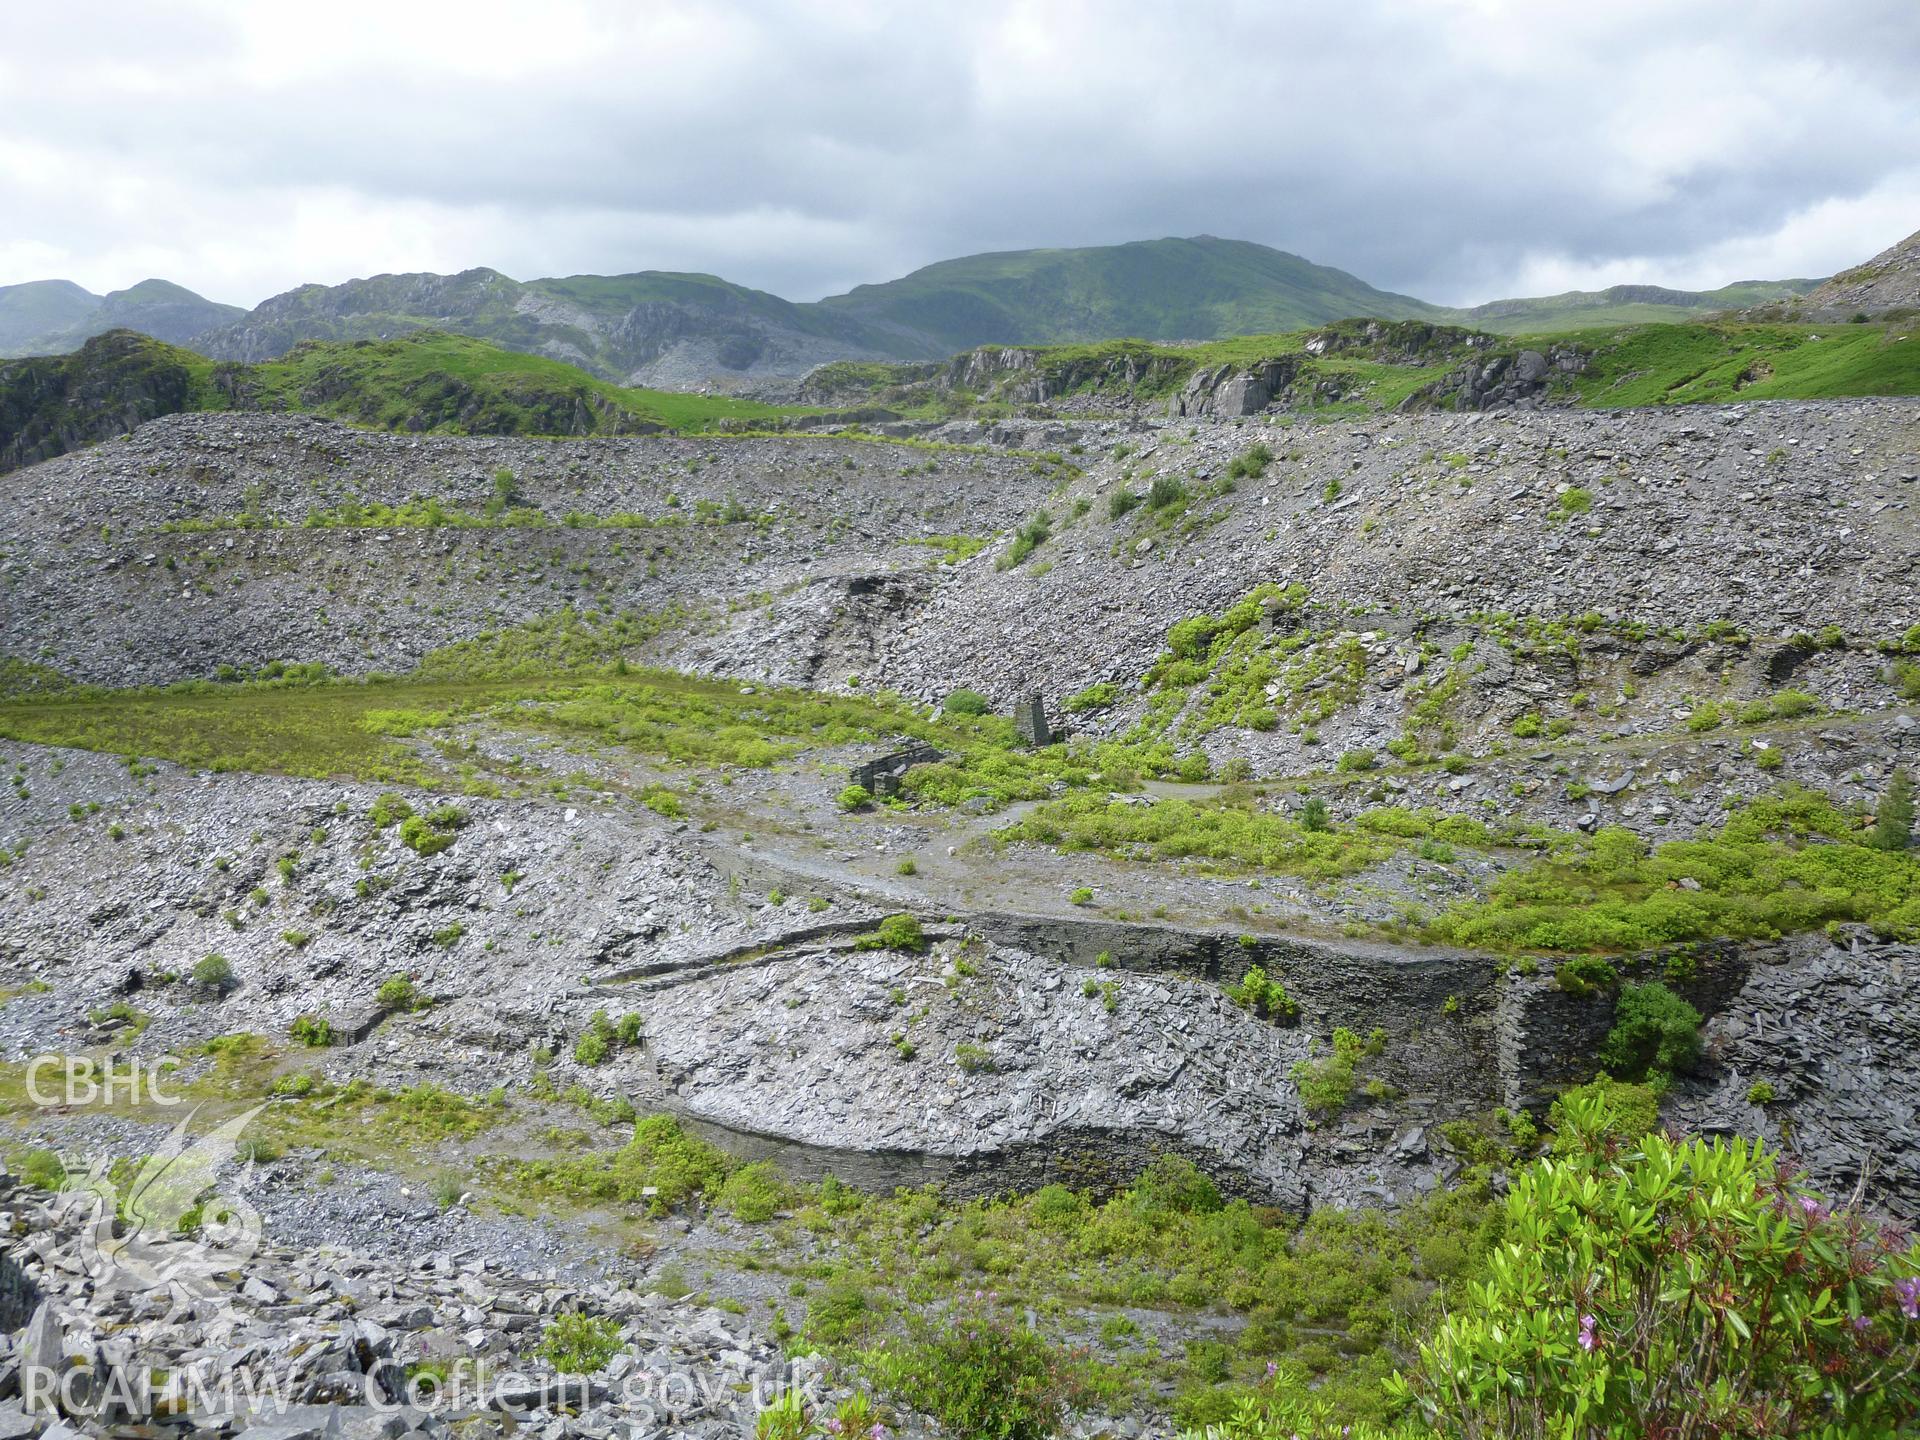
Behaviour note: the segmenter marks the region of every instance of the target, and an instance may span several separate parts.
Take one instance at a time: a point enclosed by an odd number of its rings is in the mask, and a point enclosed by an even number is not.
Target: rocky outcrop
[[[1439,409],[1460,411],[1527,410],[1555,404],[1572,406],[1577,396],[1561,382],[1567,377],[1583,372],[1589,360],[1586,352],[1571,343],[1553,346],[1544,352],[1528,349],[1496,354],[1458,366],[1439,381],[1416,391],[1400,404],[1403,410]]]
[[[1232,364],[1196,370],[1181,391],[1169,402],[1169,414],[1179,417],[1233,417],[1255,414],[1265,410],[1300,371],[1299,361],[1293,357],[1267,361],[1248,369]]]
[[[1894,312],[1920,312],[1920,232],[1916,232],[1862,264],[1840,272],[1799,299],[1769,305],[1750,313],[1750,318],[1783,318],[1826,322],[1850,320],[1856,316],[1879,317]]]
[[[74,354],[30,359],[0,364],[0,472],[31,464],[109,437],[127,433],[148,420],[185,409],[193,402],[192,358],[143,335],[120,329],[88,341]]]
[[[1910,1221],[1920,1219],[1920,1018],[1910,1001],[1920,947],[1885,943],[1856,932],[1833,942],[1812,935],[1780,944],[1748,946],[1743,984],[1709,1020],[1704,1033],[1710,1066],[1678,1088],[1667,1109],[1676,1124],[1688,1130],[1774,1137],[1827,1193],[1842,1197],[1860,1188],[1879,1205]]]

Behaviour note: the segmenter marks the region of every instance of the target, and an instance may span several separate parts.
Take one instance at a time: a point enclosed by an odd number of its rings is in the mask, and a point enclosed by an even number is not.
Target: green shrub
[[[927,941],[919,921],[910,914],[897,914],[884,918],[875,929],[856,938],[854,948],[858,950],[893,950],[919,953],[926,949]]]
[[[377,797],[370,810],[370,817],[376,829],[385,829],[412,816],[414,812],[408,801],[396,793],[386,792]]]
[[[805,1440],[816,1433],[813,1414],[808,1405],[805,1392],[788,1387],[774,1395],[759,1409],[754,1420],[754,1440]]]
[[[409,976],[395,975],[382,982],[376,992],[376,1003],[383,1009],[396,1012],[412,1012],[426,1008],[432,1003]]]
[[[1556,1154],[1571,1154],[1598,1134],[1610,1142],[1630,1146],[1659,1127],[1659,1097],[1651,1086],[1616,1080],[1602,1072],[1593,1082],[1566,1090],[1551,1104],[1548,1124],[1555,1131],[1551,1147]],[[1584,1112],[1584,1118],[1577,1123],[1570,1117]]]
[[[1092,905],[1094,898],[1094,891],[1089,887],[1081,886],[1071,891],[1068,898],[1071,904],[1082,907]]]
[[[710,1144],[687,1133],[673,1117],[655,1115],[638,1121],[631,1142],[615,1152],[593,1152],[567,1159],[524,1162],[512,1172],[518,1180],[538,1190],[551,1190],[583,1200],[610,1201],[642,1206],[657,1217],[699,1195],[718,1193],[730,1170],[726,1156]]]
[[[841,790],[837,798],[837,803],[843,811],[852,812],[864,809],[871,805],[873,797],[865,787],[853,783]]]
[[[861,1355],[861,1365],[879,1392],[934,1419],[947,1434],[969,1440],[1045,1440],[1058,1432],[1068,1410],[1082,1398],[1070,1357],[1057,1350],[1038,1333],[985,1300],[962,1301],[949,1315],[937,1320],[910,1318],[907,1338]]]
[[[1180,1155],[1162,1154],[1148,1164],[1124,1194],[1127,1205],[1142,1215],[1196,1215],[1220,1212],[1224,1202],[1216,1185],[1191,1161]]]
[[[1098,682],[1068,697],[1063,703],[1063,709],[1070,714],[1076,714],[1091,710],[1103,708],[1112,704],[1117,694],[1117,686],[1112,682]]]
[[[1289,1072],[1299,1092],[1303,1106],[1311,1113],[1322,1117],[1334,1114],[1345,1106],[1352,1093],[1356,1063],[1367,1050],[1367,1045],[1355,1031],[1339,1026],[1333,1033],[1331,1054],[1320,1058],[1295,1062]]]
[[[7,1156],[9,1166],[23,1183],[30,1187],[51,1193],[60,1191],[67,1183],[68,1175],[65,1165],[58,1152],[46,1147],[30,1147]]]
[[[1263,442],[1258,442],[1234,459],[1227,468],[1227,475],[1232,478],[1243,478],[1256,479],[1262,477],[1274,458],[1271,448]]]
[[[613,1319],[570,1312],[556,1315],[547,1323],[534,1353],[559,1373],[567,1375],[591,1375],[603,1369],[621,1349],[620,1324]]]
[[[1518,738],[1534,738],[1540,736],[1545,728],[1543,719],[1538,712],[1528,711],[1516,718],[1511,726],[1511,733]]]
[[[1577,998],[1585,999],[1615,988],[1619,983],[1618,971],[1608,961],[1595,957],[1577,957],[1560,962],[1554,971],[1554,982],[1559,989]]]
[[[329,1020],[303,1013],[292,1022],[289,1033],[292,1039],[310,1048],[324,1048],[335,1044],[335,1034]]]
[[[961,1042],[955,1046],[954,1056],[955,1062],[964,1073],[971,1074],[990,1072],[995,1068],[992,1053],[986,1047],[970,1042]]]
[[[978,690],[962,688],[951,692],[942,707],[947,714],[958,716],[977,716],[987,714],[992,707],[988,698]]]
[[[1600,1060],[1610,1075],[1635,1082],[1651,1075],[1669,1075],[1691,1069],[1699,1058],[1701,1016],[1696,1009],[1658,981],[1645,984],[1628,984],[1622,989],[1616,1005],[1615,1022],[1601,1049]]]
[[[1005,569],[1018,566],[1051,537],[1052,516],[1044,510],[1035,513],[1028,521],[1016,530],[1013,542],[1006,554],[1001,558],[998,568]]]
[[[1281,1022],[1290,1022],[1298,1017],[1299,1007],[1279,980],[1270,978],[1261,966],[1250,966],[1240,984],[1226,988],[1227,995],[1237,1004],[1262,1017]]]
[[[1341,772],[1365,772],[1377,768],[1378,758],[1374,751],[1366,749],[1358,749],[1345,752],[1337,760],[1336,769]]]
[[[1911,846],[1915,812],[1912,780],[1905,769],[1896,769],[1876,810],[1876,819],[1871,842],[1875,848],[1885,851],[1904,851]]]
[[[1141,503],[1141,497],[1130,490],[1122,488],[1114,491],[1109,497],[1108,507],[1110,520],[1117,521],[1123,518]]]
[[[231,963],[224,955],[210,952],[195,964],[190,977],[192,986],[221,996],[233,988],[236,982],[235,974]]]
[[[786,1201],[787,1191],[783,1177],[771,1162],[754,1162],[734,1171],[721,1187],[715,1204],[743,1221],[757,1223],[772,1219]]]
[[[1687,719],[1686,726],[1690,732],[1703,733],[1718,728],[1723,722],[1725,717],[1719,705],[1714,702],[1705,702],[1694,707]]]
[[[1316,794],[1307,798],[1300,812],[1300,824],[1304,830],[1317,833],[1328,833],[1332,828],[1327,805],[1323,798]]]
[[[1757,1106],[1764,1106],[1773,1102],[1776,1097],[1775,1089],[1769,1081],[1759,1080],[1750,1085],[1746,1093],[1746,1098],[1749,1104]]]
[[[1153,478],[1147,496],[1147,505],[1154,510],[1163,510],[1185,501],[1188,496],[1187,488],[1179,477],[1168,475],[1160,475]]]
[[[1603,1107],[1589,1099],[1565,1105],[1571,1144],[1517,1176],[1505,1205],[1505,1237],[1477,1282],[1422,1345],[1410,1374],[1389,1382],[1394,1400],[1410,1400],[1439,1434],[1489,1437],[1579,1436],[1586,1440],[1635,1440],[1654,1435],[1721,1436],[1819,1435],[1825,1440],[1862,1440],[1901,1433],[1920,1413],[1920,1388],[1911,1359],[1919,1337],[1920,1246],[1791,1186],[1763,1146],[1739,1140],[1674,1142],[1653,1134],[1628,1147],[1611,1136]]]
[[[400,835],[403,844],[424,857],[439,853],[453,845],[458,830],[468,822],[466,812],[458,807],[449,805],[440,807],[426,815],[410,814],[401,820]]]
[[[576,1062],[590,1068],[602,1064],[621,1048],[630,1047],[638,1043],[644,1030],[644,1020],[641,1015],[629,1013],[615,1023],[606,1010],[595,1010],[575,1046],[573,1057]]]

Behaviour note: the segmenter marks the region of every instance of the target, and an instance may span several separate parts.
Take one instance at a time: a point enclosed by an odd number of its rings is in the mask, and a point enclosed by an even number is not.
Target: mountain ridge
[[[1121,338],[1179,344],[1297,330],[1358,317],[1461,323],[1510,335],[1685,318],[1799,297],[1816,280],[1746,281],[1704,292],[1631,285],[1451,308],[1375,287],[1348,272],[1251,241],[1200,235],[1095,246],[996,251],[938,261],[897,277],[810,302],[795,302],[706,273],[644,270],[613,276],[585,274],[520,281],[485,265],[450,274],[401,272],[293,287],[249,310],[217,304],[162,280],[97,297],[62,280],[0,288],[0,356],[69,352],[105,329],[130,328],[213,358],[253,363],[278,358],[303,341],[385,340],[422,329],[447,330],[574,365],[613,383],[670,389],[737,388],[793,378],[830,361],[934,361],[978,346],[1091,343]]]
[[[0,359],[74,353],[89,340],[114,330],[133,329],[169,344],[185,344],[218,323],[248,314],[243,308],[215,302],[170,281],[150,277],[125,288],[97,296],[68,280],[48,280],[0,288]]]

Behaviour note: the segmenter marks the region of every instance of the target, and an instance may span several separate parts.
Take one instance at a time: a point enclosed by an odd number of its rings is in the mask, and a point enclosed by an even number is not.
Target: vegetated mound
[[[187,409],[213,408],[218,400],[209,383],[213,366],[201,357],[124,329],[89,340],[75,353],[0,363],[0,472],[60,455],[74,448],[132,430],[149,419]]]
[[[508,350],[471,337],[422,330],[388,341],[304,342],[280,359],[253,365],[209,361],[199,355],[123,329],[90,340],[75,353],[0,364],[0,471],[60,454],[77,446],[126,432],[149,418],[182,411],[292,411],[326,416],[376,428],[417,433],[562,435],[629,434],[730,423],[757,424],[795,411],[752,401],[621,388],[558,361]]]

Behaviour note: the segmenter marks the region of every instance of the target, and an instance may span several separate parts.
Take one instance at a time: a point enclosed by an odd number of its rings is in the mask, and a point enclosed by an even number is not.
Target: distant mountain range
[[[616,383],[680,390],[794,376],[828,360],[935,360],[979,345],[1080,343],[1126,337],[1167,342],[1297,330],[1351,317],[1432,320],[1515,334],[1694,316],[1799,296],[1818,280],[1753,281],[1701,293],[1634,285],[1456,309],[1374,288],[1349,273],[1254,243],[1202,236],[1097,247],[1004,252],[939,262],[898,279],[800,305],[708,275],[661,272],[516,281],[494,270],[376,276],[335,286],[305,285],[244,312],[157,279],[100,297],[59,279],[0,288],[0,356],[68,353],[107,329],[129,328],[216,358],[256,362],[276,358],[304,340],[383,339],[423,328],[487,338],[509,349],[563,360]]]
[[[173,344],[188,344],[209,329],[247,316],[245,308],[210,301],[183,287],[158,279],[147,279],[129,288],[98,296],[67,280],[48,280],[0,288],[0,356],[70,353],[92,337],[117,329],[132,329]]]

